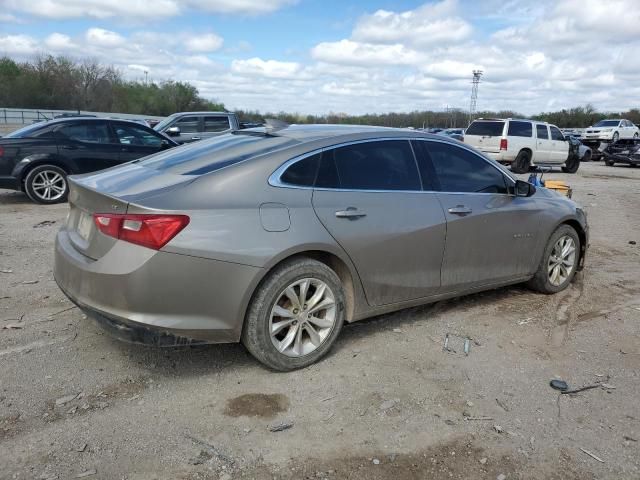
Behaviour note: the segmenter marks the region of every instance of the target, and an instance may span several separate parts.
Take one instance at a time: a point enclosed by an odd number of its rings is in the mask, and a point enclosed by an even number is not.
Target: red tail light
[[[500,150],[507,150],[508,148],[508,143],[507,139],[501,139],[500,142]]]
[[[96,227],[104,234],[114,238],[157,250],[163,247],[183,229],[187,226],[190,220],[188,216],[182,215],[142,214],[103,214],[97,213],[93,215]]]

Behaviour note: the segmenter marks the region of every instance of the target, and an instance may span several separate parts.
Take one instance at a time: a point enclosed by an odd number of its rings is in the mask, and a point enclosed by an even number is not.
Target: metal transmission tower
[[[471,95],[470,107],[469,112],[469,124],[473,121],[476,108],[477,100],[478,88],[483,71],[481,70],[473,70],[472,88]]]

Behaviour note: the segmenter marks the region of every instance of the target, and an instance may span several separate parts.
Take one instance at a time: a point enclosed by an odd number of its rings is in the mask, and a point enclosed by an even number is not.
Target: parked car
[[[588,146],[583,144],[579,136],[573,135],[565,135],[565,137],[569,143],[570,147],[570,155],[573,154],[578,156],[580,162],[587,162],[591,161],[592,157],[592,149]]]
[[[67,176],[71,174],[88,173],[117,165],[179,145],[171,139],[145,126],[130,121],[82,117],[69,117],[33,124],[13,132],[0,139],[0,188],[25,191],[30,199],[36,203],[49,204],[65,201],[69,192]]]
[[[630,139],[622,139],[610,144],[603,150],[605,165],[612,166],[616,163],[623,163],[633,167],[640,165],[640,139],[636,138]]]
[[[533,167],[539,165],[560,165],[565,173],[575,173],[579,167],[579,160],[574,156],[569,156],[569,144],[559,129],[554,125],[536,121],[511,118],[507,119],[479,119],[472,122],[465,132],[464,142],[478,149],[496,161],[511,165],[511,171],[515,173],[526,173]]]
[[[457,128],[450,128],[442,131],[438,133],[449,137],[459,141],[464,141],[464,137],[465,129]]]
[[[588,241],[588,226],[583,210],[571,200],[513,177],[505,168],[470,147],[447,138],[404,129],[331,125],[302,125],[273,130],[242,130],[159,154],[97,174],[71,178],[70,214],[56,238],[54,277],[64,294],[119,339],[164,346],[241,341],[258,360],[276,370],[289,370],[310,365],[328,352],[345,322],[504,285],[525,282],[539,292],[554,293],[565,289],[583,264]]]
[[[173,114],[155,125],[154,129],[171,137],[180,144],[187,143],[224,134],[236,130],[240,128],[239,120],[235,113],[227,112],[183,112]]]
[[[605,141],[613,143],[620,139],[625,139],[638,138],[640,134],[638,127],[628,120],[622,119],[610,119],[606,120],[603,120],[585,129],[582,138],[591,141]]]

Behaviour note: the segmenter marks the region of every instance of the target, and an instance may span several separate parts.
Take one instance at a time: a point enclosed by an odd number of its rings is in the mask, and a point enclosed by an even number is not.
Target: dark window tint
[[[307,157],[294,163],[282,174],[281,179],[282,182],[287,184],[301,186],[313,186],[315,181],[319,160],[322,154],[318,153]]]
[[[553,126],[549,126],[551,134],[551,138],[554,140],[564,140],[564,136],[563,135],[559,129]]]
[[[204,118],[204,132],[221,132],[229,129],[230,127],[228,117],[222,116],[212,116]]]
[[[195,116],[188,117],[184,117],[177,121],[174,125],[178,127],[182,133],[197,133],[199,130],[199,118]]]
[[[504,125],[504,121],[473,121],[466,131],[466,135],[489,136],[501,136],[503,131]]]
[[[87,122],[85,123],[75,123],[62,126],[56,130],[56,135],[72,140],[93,143],[111,143],[111,139],[108,127],[104,122]]]
[[[532,126],[531,122],[515,121],[510,121],[508,129],[508,136],[528,137],[532,137]]]
[[[427,148],[427,142],[423,141],[415,140],[411,142],[416,156],[422,182],[423,188],[425,190],[431,191],[436,190],[435,178],[435,174],[432,163],[429,159],[429,154]]]
[[[378,141],[361,143],[337,148],[325,151],[322,159],[323,167],[320,171],[317,186],[358,190],[420,190],[421,186],[417,168],[409,142],[405,140],[393,141]]]
[[[508,193],[504,175],[487,161],[479,156],[463,148],[442,143],[427,142],[426,147],[440,185],[440,190],[446,192],[461,192],[494,193],[504,194]]]
[[[536,126],[537,138],[540,139],[547,139],[549,138],[547,126],[545,125],[537,124]]]
[[[121,144],[160,147],[162,144],[162,138],[151,132],[139,127],[125,124],[114,124],[114,129],[118,139]]]

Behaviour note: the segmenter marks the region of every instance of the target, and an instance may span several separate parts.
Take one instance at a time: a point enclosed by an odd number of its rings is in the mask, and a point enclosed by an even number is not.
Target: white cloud
[[[295,62],[286,62],[271,60],[265,60],[255,57],[245,60],[233,60],[231,67],[232,72],[251,76],[256,75],[271,78],[288,79],[296,77],[301,72],[301,65]]]
[[[159,18],[166,18],[188,13],[192,11],[200,11],[229,14],[257,15],[270,13],[289,5],[294,4],[296,0],[146,0],[0,0],[0,7],[8,10],[26,13],[33,16],[57,19],[80,18],[92,18],[101,20],[115,18],[123,22],[134,23],[140,19]]]
[[[37,40],[27,35],[0,35],[0,54],[29,55],[35,54],[38,50],[39,46]]]
[[[185,39],[184,44],[187,50],[191,52],[212,52],[220,49],[223,43],[223,38],[213,33],[195,35]]]
[[[337,42],[324,42],[313,47],[311,54],[314,59],[325,62],[349,65],[356,65],[376,67],[383,65],[417,65],[420,61],[421,55],[416,51],[408,48],[401,44],[383,45],[357,42],[352,40],[345,39]]]
[[[86,41],[91,45],[102,47],[115,47],[120,46],[126,43],[126,39],[118,33],[100,28],[89,28],[85,35]]]
[[[59,33],[53,33],[44,39],[44,45],[48,48],[53,50],[60,51],[68,50],[78,47],[72,42],[71,38],[67,35]]]
[[[354,28],[352,36],[355,40],[372,43],[400,43],[422,47],[440,44],[444,42],[459,42],[468,38],[472,32],[472,27],[468,22],[454,15],[456,10],[456,0],[445,0],[439,3],[428,3],[416,9],[397,13],[383,10],[379,10],[373,14],[362,16]]]
[[[129,0],[125,1],[119,0],[1,0],[0,6],[9,9],[26,13],[35,16],[57,19],[86,17],[98,19],[106,19],[116,17],[123,19],[140,17],[147,18],[169,17],[179,14],[179,8],[177,0]]]

